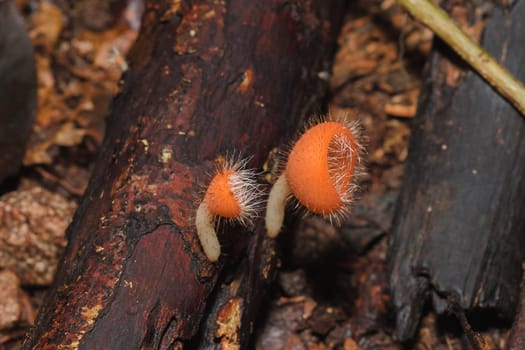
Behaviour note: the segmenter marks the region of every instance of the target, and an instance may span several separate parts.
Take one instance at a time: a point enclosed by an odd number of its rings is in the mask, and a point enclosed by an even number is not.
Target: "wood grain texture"
[[[397,313],[397,335],[404,340],[414,335],[424,303],[430,296],[438,312],[445,312],[447,308],[447,296],[455,294],[462,308],[467,310],[478,309],[491,310],[495,315],[511,318],[516,310],[525,241],[525,180],[525,122],[514,108],[503,99],[477,75],[455,65],[459,61],[439,43],[433,53],[414,124],[403,188],[399,200],[389,247],[392,273],[391,280],[392,294]],[[519,2],[509,9],[494,7],[483,36],[482,45],[522,81],[525,81],[524,58],[525,23],[521,20],[525,14],[525,3]]]
[[[249,165],[259,169],[272,148],[287,140],[303,119],[319,107],[319,100],[326,88],[326,81],[320,79],[318,73],[329,69],[337,35],[344,11],[341,1],[167,1],[147,1],[139,37],[129,55],[130,69],[125,76],[121,92],[113,103],[103,147],[87,191],[68,231],[69,243],[54,284],[40,312],[37,323],[24,345],[25,349],[54,349],[59,345],[69,348],[94,349],[177,349],[194,346],[207,331],[200,327],[221,292],[215,292],[216,286],[230,271],[244,282],[241,295],[231,294],[237,299],[244,298],[243,319],[254,319],[265,289],[256,287],[267,284],[275,270],[274,244],[263,237],[260,227],[255,233],[227,226],[222,227],[220,237],[223,253],[218,263],[208,263],[200,247],[194,227],[194,213],[219,156],[234,150],[253,157]],[[250,323],[245,323],[237,342],[245,344],[251,332]],[[231,301],[225,298],[216,305],[220,308]],[[245,264],[239,269],[233,269],[239,263]]]

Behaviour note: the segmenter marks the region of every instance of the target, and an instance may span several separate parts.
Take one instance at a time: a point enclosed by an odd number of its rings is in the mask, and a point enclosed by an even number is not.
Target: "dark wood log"
[[[0,0],[0,182],[9,175],[14,175],[19,169],[24,155],[25,145],[30,132],[37,105],[37,87],[35,63],[32,43],[29,39],[25,25],[13,2],[9,0]]]
[[[210,263],[204,256],[194,229],[194,214],[203,190],[208,183],[217,157],[233,150],[253,156],[250,166],[260,168],[271,149],[290,137],[302,119],[318,108],[319,99],[326,87],[321,72],[329,69],[345,3],[338,1],[184,1],[147,1],[139,37],[129,55],[130,65],[120,94],[113,103],[103,147],[85,196],[68,231],[69,243],[52,288],[39,314],[38,320],[24,345],[25,349],[49,349],[64,345],[86,349],[176,349],[195,346],[208,331],[203,327],[206,314],[215,309],[221,309],[231,299],[215,287],[219,281],[226,286],[231,283],[224,277],[233,276],[242,282],[235,297],[243,298],[242,321],[254,319],[265,288],[258,288],[271,278],[275,265],[273,243],[264,238],[260,221],[255,233],[226,226],[219,237],[223,252],[218,263]],[[253,323],[241,323],[237,343],[245,344]],[[231,269],[241,262],[240,272]]]
[[[438,43],[433,53],[414,124],[404,183],[394,221],[389,250],[391,262],[391,290],[397,314],[397,333],[402,340],[410,338],[416,330],[424,304],[429,296],[438,312],[446,312],[448,296],[453,295],[463,309],[491,310],[495,316],[511,318],[515,312],[518,298],[522,262],[524,258],[525,226],[525,120],[485,82],[472,72],[458,66],[458,59]],[[520,79],[524,82],[525,38],[525,3],[517,1],[512,8],[504,9],[488,1],[479,6],[494,6],[483,35],[482,45]]]
[[[276,253],[275,240],[266,237],[264,226],[261,222],[257,227],[249,245],[248,253],[235,268],[227,269],[220,286],[218,286],[216,294],[211,303],[202,335],[198,340],[198,349],[236,349],[239,344],[241,348],[246,348],[251,339],[251,335],[255,330],[255,323],[260,316],[260,306],[274,279],[279,261]]]

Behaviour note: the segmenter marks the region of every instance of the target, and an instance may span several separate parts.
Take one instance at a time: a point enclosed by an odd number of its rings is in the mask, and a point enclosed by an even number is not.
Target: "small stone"
[[[13,327],[21,320],[23,307],[20,297],[20,280],[14,273],[8,270],[0,271],[0,330],[5,330]]]
[[[57,194],[52,193],[39,186],[32,185],[32,187],[15,191],[0,197],[0,268],[9,269],[17,275],[23,285],[49,285],[52,281],[59,257],[66,244],[65,231],[70,222],[77,205],[73,202]]]

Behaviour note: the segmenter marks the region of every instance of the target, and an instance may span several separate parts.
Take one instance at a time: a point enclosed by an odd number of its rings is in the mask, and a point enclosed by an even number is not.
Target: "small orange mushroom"
[[[361,166],[363,148],[360,143],[361,135],[361,128],[357,122],[350,123],[344,120],[327,120],[311,126],[295,143],[288,157],[285,169],[272,188],[269,195],[266,214],[266,222],[267,234],[271,237],[276,237],[280,231],[283,223],[286,203],[289,196],[293,195],[301,205],[311,212],[327,217],[332,221],[340,221],[348,215],[354,196],[356,188],[355,179]]]
[[[246,160],[240,161],[223,161],[210,183],[207,189],[202,202],[197,209],[195,221],[196,229],[200,242],[205,254],[209,260],[213,262],[217,261],[220,255],[220,246],[215,229],[215,218],[218,217],[224,218],[231,222],[237,222],[244,226],[250,225],[253,219],[257,215],[261,202],[261,192],[257,183],[254,171],[245,169]]]

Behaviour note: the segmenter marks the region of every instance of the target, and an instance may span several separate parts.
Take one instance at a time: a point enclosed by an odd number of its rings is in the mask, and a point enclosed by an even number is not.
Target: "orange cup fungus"
[[[293,195],[302,206],[311,212],[327,217],[332,221],[339,221],[348,215],[353,200],[356,187],[355,180],[360,168],[363,149],[360,143],[360,125],[356,122],[350,123],[346,121],[328,120],[316,124],[305,131],[296,142],[288,156],[284,171],[271,189],[268,200],[266,216],[266,224],[267,232],[270,237],[276,237],[280,231],[283,223],[286,203],[289,196]]]
[[[217,261],[220,255],[220,246],[215,229],[215,218],[219,217],[227,219],[230,223],[237,222],[244,226],[249,225],[258,212],[259,207],[261,203],[261,192],[258,185],[255,180],[255,173],[251,170],[245,169],[246,161],[222,161],[223,165],[219,168],[210,183],[207,189],[202,202],[197,209],[195,223],[197,232],[200,242],[205,254],[209,260],[213,262]]]

